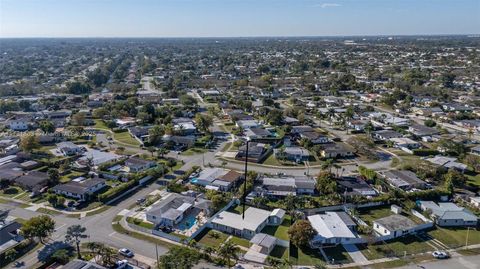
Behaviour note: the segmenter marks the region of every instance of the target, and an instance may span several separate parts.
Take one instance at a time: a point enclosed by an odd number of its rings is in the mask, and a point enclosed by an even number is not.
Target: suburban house
[[[249,128],[245,130],[244,131],[244,136],[250,140],[253,141],[257,139],[262,139],[269,138],[273,137],[272,133],[269,131],[263,128]]]
[[[153,205],[151,209],[146,212],[146,219],[156,225],[163,227],[173,227],[181,222],[185,217],[190,215],[195,216],[200,212],[202,212],[209,217],[210,214],[211,202],[204,199],[173,193],[169,193],[169,195]]]
[[[16,246],[25,239],[20,235],[19,231],[22,225],[16,221],[14,217],[8,216],[8,211],[0,211],[0,255],[1,255],[8,250]]]
[[[377,139],[382,141],[386,141],[391,139],[394,138],[399,138],[403,136],[403,135],[398,132],[391,130],[379,130],[381,131],[376,131],[372,133],[372,136]]]
[[[453,157],[449,157],[437,155],[437,156],[430,158],[424,159],[436,165],[446,167],[444,168],[451,169],[449,168],[455,169],[463,173],[468,167],[468,166],[462,163],[458,162],[457,163],[457,158]]]
[[[429,127],[422,125],[416,124],[412,124],[414,125],[409,126],[408,131],[414,135],[420,137],[436,135],[440,133],[440,132],[438,129]]]
[[[392,215],[381,218],[373,221],[373,229],[377,236],[386,236],[391,239],[407,235],[409,234],[413,234],[417,232],[432,227],[429,225],[418,224],[408,218],[402,215],[396,214],[392,214]]]
[[[85,167],[91,165],[95,167],[108,162],[119,160],[119,159],[123,157],[114,153],[101,151],[100,150],[90,149],[83,154],[83,156],[76,161],[76,165],[80,167]]]
[[[426,189],[426,183],[422,180],[417,177],[416,174],[411,171],[405,170],[389,170],[391,171],[380,172],[384,179],[392,186],[403,190],[420,189]]]
[[[434,220],[437,225],[442,226],[473,226],[477,225],[478,218],[470,211],[451,202],[439,203],[438,204],[432,201],[420,201],[417,202],[422,210],[429,212],[431,216]]]
[[[350,157],[354,156],[353,150],[342,144],[336,143],[332,143],[330,144],[326,144],[322,145],[322,148],[320,153],[323,158],[341,158]]]
[[[133,138],[134,138],[142,144],[148,141],[149,135],[149,131],[151,128],[152,127],[139,126],[136,126],[128,128],[128,131]]]
[[[57,185],[51,189],[57,194],[76,199],[83,201],[89,200],[89,197],[106,186],[105,180],[97,177],[98,178],[92,178],[88,179],[82,178],[75,179],[67,183]]]
[[[171,143],[175,146],[183,148],[188,148],[192,147],[195,143],[196,138],[194,137],[196,136],[186,136],[168,135],[164,135],[162,139],[167,143]]]
[[[174,125],[174,130],[178,133],[182,135],[192,135],[196,133],[197,131],[197,129],[192,119],[188,118],[177,118],[172,120],[172,124]]]
[[[246,260],[255,262],[260,263],[264,263],[267,257],[272,251],[277,244],[278,240],[276,237],[263,233],[257,233],[250,241],[251,245],[246,254],[245,252],[244,259]]]
[[[12,118],[7,121],[7,125],[10,130],[17,131],[25,131],[27,130],[34,124],[32,115],[24,114],[26,115],[16,115]]]
[[[261,125],[258,121],[254,120],[240,120],[236,121],[236,126],[243,129],[243,130],[247,129],[256,128],[260,128],[261,126]]]
[[[146,160],[135,157],[131,157],[125,161],[125,166],[128,167],[130,173],[131,172],[140,172],[156,166],[157,164],[153,161]]]
[[[249,145],[248,157],[248,161],[251,162],[259,163],[263,161],[265,159],[268,152],[267,148],[268,148],[267,144],[254,142],[250,142]],[[246,145],[242,145],[239,149],[237,154],[235,158],[239,160],[245,160],[246,156]]]
[[[336,180],[338,188],[339,188],[339,193],[341,193],[346,196],[367,196],[365,197],[372,196],[376,196],[378,195],[377,191],[364,180],[360,177],[342,177]]]
[[[47,186],[49,178],[47,174],[47,173],[44,172],[32,171],[19,177],[14,180],[17,185],[26,190],[34,192],[38,192],[43,188]]]
[[[402,149],[406,149],[410,150],[420,148],[421,146],[421,144],[409,138],[404,137],[400,137],[398,138],[392,138],[388,140],[392,142],[393,142],[395,146],[396,147]]]
[[[248,239],[252,239],[256,234],[260,233],[262,229],[268,225],[278,226],[282,222],[278,219],[280,215],[277,216],[273,215],[274,211],[269,211],[252,207],[248,207],[245,212],[245,218],[242,218],[242,215],[226,211],[224,211],[213,217],[210,223],[210,228],[223,232]]]
[[[308,220],[316,232],[317,233],[310,242],[311,248],[318,248],[327,245],[347,244],[351,244],[354,239],[358,238],[355,232],[356,223],[344,212],[325,212],[325,214],[320,214],[308,216]]]
[[[347,122],[347,127],[356,131],[361,132],[359,131],[364,131],[365,127],[370,121],[366,120],[352,120]]]
[[[320,133],[313,131],[311,132],[303,132],[299,133],[299,137],[305,139],[309,140],[312,144],[323,144],[330,143],[331,141],[328,137]]]
[[[192,184],[200,185],[206,187],[207,189],[211,189],[223,191],[229,191],[232,187],[237,185],[243,178],[243,174],[237,172],[232,170],[228,170],[220,168],[205,168],[195,177],[191,181]]]
[[[75,155],[83,153],[84,148],[77,145],[72,142],[68,141],[64,142],[61,142],[56,145],[57,147],[57,151],[64,155],[64,156],[68,156]]]
[[[61,269],[105,269],[107,268],[102,266],[90,261],[85,261],[77,259],[75,259],[62,266],[56,268]]]
[[[289,195],[313,195],[315,192],[315,187],[316,183],[314,179],[306,177],[280,177],[276,178],[268,177],[264,177],[259,180],[262,182],[262,186],[255,191],[258,194],[270,197],[283,197]]]
[[[279,159],[283,159],[299,163],[301,162],[308,161],[310,157],[310,154],[308,150],[302,147],[297,147],[293,146],[291,147],[287,147],[278,149],[274,149],[274,153],[276,158]]]

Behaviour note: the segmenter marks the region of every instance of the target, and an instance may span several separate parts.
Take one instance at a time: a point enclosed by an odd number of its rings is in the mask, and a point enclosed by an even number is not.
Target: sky
[[[261,36],[338,36],[361,35],[425,35],[448,34],[480,34],[480,0],[0,0],[0,37],[238,37]]]

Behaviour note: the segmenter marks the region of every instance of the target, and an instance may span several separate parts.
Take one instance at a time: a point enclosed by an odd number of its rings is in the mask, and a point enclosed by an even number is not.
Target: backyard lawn
[[[238,205],[234,207],[233,206],[228,209],[227,211],[232,213],[241,214],[243,213],[243,205]],[[250,207],[246,205],[245,206],[245,210],[246,210]]]
[[[437,227],[437,229],[428,232],[429,235],[438,240],[444,244],[450,247],[454,247],[465,246],[467,237],[467,231],[468,233],[468,245],[480,244],[480,231],[470,228],[470,230],[463,228],[441,228]]]
[[[205,229],[202,233],[198,235],[195,239],[198,243],[215,248],[225,242],[228,237],[229,236],[225,234],[220,232],[209,229]]]
[[[285,217],[281,225],[277,226],[267,226],[260,232],[265,233],[271,235],[283,240],[289,240],[288,234],[288,230],[290,226],[290,221],[289,217]]]
[[[359,216],[361,219],[371,226],[372,226],[373,221],[378,219],[381,218],[386,217],[393,214],[390,209],[390,207],[377,207],[379,208],[375,208],[368,210],[358,210]]]
[[[480,173],[479,173],[475,175],[466,174],[467,178],[468,178],[467,183],[468,184],[480,187]]]
[[[243,247],[248,248],[251,246],[251,243],[246,239],[235,236],[232,236],[230,240],[231,242],[235,244]]]

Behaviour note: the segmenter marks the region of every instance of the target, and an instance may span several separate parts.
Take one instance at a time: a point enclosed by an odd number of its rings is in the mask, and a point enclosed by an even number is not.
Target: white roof
[[[317,234],[315,237],[319,237],[328,239],[329,238],[357,238],[350,229],[349,229],[345,223],[336,212],[326,212],[326,214],[320,215],[321,214],[316,215],[308,216],[308,220],[309,220],[313,228],[316,230]]]
[[[192,205],[193,204],[188,203],[184,203],[179,207],[176,209],[182,212],[184,212],[189,209]]]
[[[242,215],[225,211],[222,212],[213,218],[212,223],[220,224],[221,225],[234,228],[238,230],[242,230],[246,229],[251,231],[255,231],[263,222],[267,220],[271,213],[270,211],[249,207],[245,212],[245,219],[242,219]]]

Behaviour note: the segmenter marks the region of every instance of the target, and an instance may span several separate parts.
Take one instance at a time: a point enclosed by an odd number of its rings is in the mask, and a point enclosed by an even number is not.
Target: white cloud
[[[322,3],[320,4],[316,4],[315,7],[326,8],[340,7],[341,5],[337,3]]]

